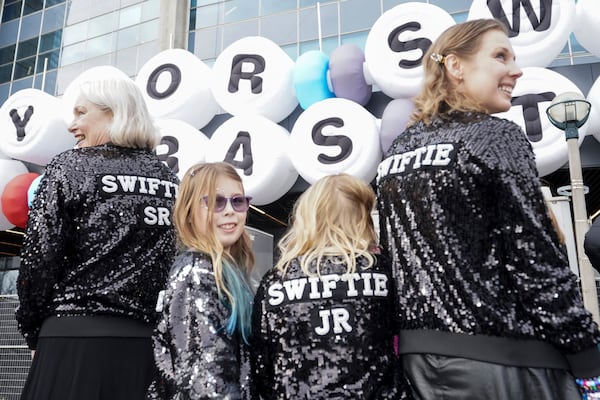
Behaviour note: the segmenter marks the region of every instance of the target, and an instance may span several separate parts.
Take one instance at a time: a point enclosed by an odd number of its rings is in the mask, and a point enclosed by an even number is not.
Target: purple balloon
[[[388,150],[394,139],[402,133],[405,129],[415,106],[411,99],[400,98],[391,100],[387,105],[382,115],[380,129],[380,138],[381,148],[384,153]]]
[[[353,44],[345,44],[333,50],[329,60],[329,77],[333,91],[337,97],[347,99],[355,102],[363,106],[367,104],[371,97],[372,91],[372,85],[367,83],[364,74],[363,65],[365,61],[365,56],[362,50],[357,46]]]

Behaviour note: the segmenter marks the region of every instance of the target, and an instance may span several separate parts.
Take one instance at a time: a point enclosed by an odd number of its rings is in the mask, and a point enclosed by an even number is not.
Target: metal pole
[[[597,291],[593,269],[589,260],[585,253],[583,244],[585,236],[589,228],[585,199],[578,139],[577,134],[571,135],[567,134],[569,168],[571,184],[572,202],[573,212],[575,223],[575,232],[576,246],[584,306],[592,315],[594,321],[600,325],[600,321]],[[566,128],[569,129],[578,129],[576,128]]]

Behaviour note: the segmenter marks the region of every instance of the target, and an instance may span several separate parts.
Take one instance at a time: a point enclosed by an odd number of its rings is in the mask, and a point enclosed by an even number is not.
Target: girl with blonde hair
[[[247,347],[249,341],[252,293],[248,280],[254,261],[251,239],[244,228],[251,198],[245,195],[241,179],[233,167],[225,162],[196,164],[188,170],[181,182],[174,212],[174,221],[179,242],[182,250],[174,262],[163,298],[158,305],[162,315],[154,336],[154,353],[160,376],[150,388],[149,399],[203,398],[247,398],[249,394]]]
[[[347,174],[324,176],[300,196],[293,209],[291,227],[279,243],[280,257],[275,267],[263,277],[255,298],[252,319],[251,367],[257,395],[265,399],[334,399],[387,399],[406,398],[401,384],[394,383],[397,361],[393,351],[391,284],[389,265],[378,255],[377,238],[371,214],[375,204],[375,194],[368,184]]]

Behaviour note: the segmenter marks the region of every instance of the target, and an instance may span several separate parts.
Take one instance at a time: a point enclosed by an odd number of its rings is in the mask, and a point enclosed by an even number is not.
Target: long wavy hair
[[[228,306],[230,313],[226,328],[227,333],[232,333],[236,330],[241,333],[244,340],[248,342],[250,329],[252,301],[253,294],[247,281],[255,262],[251,239],[248,233],[244,231],[238,240],[233,244],[228,253],[224,249],[213,229],[205,229],[192,223],[194,215],[198,212],[200,207],[208,207],[206,226],[211,228],[214,216],[214,200],[207,205],[201,200],[205,196],[213,200],[216,196],[216,184],[218,177],[223,176],[239,182],[242,187],[242,181],[240,177],[232,166],[223,162],[197,164],[188,169],[180,184],[174,210],[174,222],[180,247],[187,248],[210,255],[219,296]]]
[[[284,275],[292,259],[301,257],[301,268],[308,275],[320,275],[319,267],[324,256],[342,256],[347,266],[346,274],[356,272],[356,257],[363,256],[368,259],[368,267],[372,266],[375,260],[372,253],[377,243],[377,236],[371,214],[375,204],[375,195],[370,185],[363,181],[350,175],[342,173],[321,178],[306,190],[295,203],[291,219],[291,227],[278,243],[280,256],[276,266]],[[314,261],[317,268],[310,268]]]
[[[425,78],[422,90],[414,99],[415,107],[409,126],[419,121],[429,124],[433,118],[449,119],[451,113],[458,111],[467,112],[471,111],[486,112],[480,104],[460,91],[456,83],[451,79],[445,66],[431,59],[431,55],[435,54],[445,57],[449,54],[453,54],[462,59],[468,60],[474,56],[480,48],[483,35],[488,31],[497,30],[508,34],[505,26],[499,21],[492,19],[478,19],[457,24],[444,31],[433,43],[424,56],[423,63]]]

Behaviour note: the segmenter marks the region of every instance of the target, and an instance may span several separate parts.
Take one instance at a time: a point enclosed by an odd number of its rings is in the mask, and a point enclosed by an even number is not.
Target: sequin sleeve
[[[61,174],[61,166],[48,164],[29,213],[27,231],[21,251],[22,256],[18,279],[17,288],[20,303],[16,313],[16,318],[20,329],[30,348],[35,350],[39,332],[44,319],[51,314],[53,309],[52,302],[54,286],[60,281],[61,269],[68,257],[66,249],[70,236],[70,232],[65,213],[68,212],[67,196],[65,196],[67,181],[59,178]]]
[[[204,254],[185,252],[176,259],[164,297],[162,316],[153,337],[154,353],[160,376],[151,388],[149,398],[173,399],[179,397],[192,400],[213,398],[226,399],[238,399],[242,396],[239,383],[240,369],[237,339],[226,334],[224,328],[228,314],[228,310],[218,297],[215,280],[210,259]]]
[[[265,309],[266,294],[265,293],[265,285],[261,284],[257,290],[254,300],[252,318],[252,327],[250,361],[251,371],[261,371],[258,373],[253,374],[253,384],[252,393],[257,397],[259,393],[270,393],[273,386],[274,373],[272,361],[269,352],[270,347],[268,341],[271,336],[269,332],[269,326]]]
[[[500,231],[506,259],[503,261],[520,299],[534,323],[530,327],[539,338],[553,343],[566,354],[573,354],[589,348],[595,348],[600,337],[596,325],[592,320],[591,314],[584,309],[581,299],[577,279],[569,268],[564,247],[560,244],[552,223],[540,188],[538,176],[530,143],[520,129],[514,123],[504,125],[504,131],[495,133],[490,143],[489,152],[505,155],[492,157],[497,160],[496,171],[499,176],[497,199],[503,199],[497,203],[496,211],[500,217]]]

